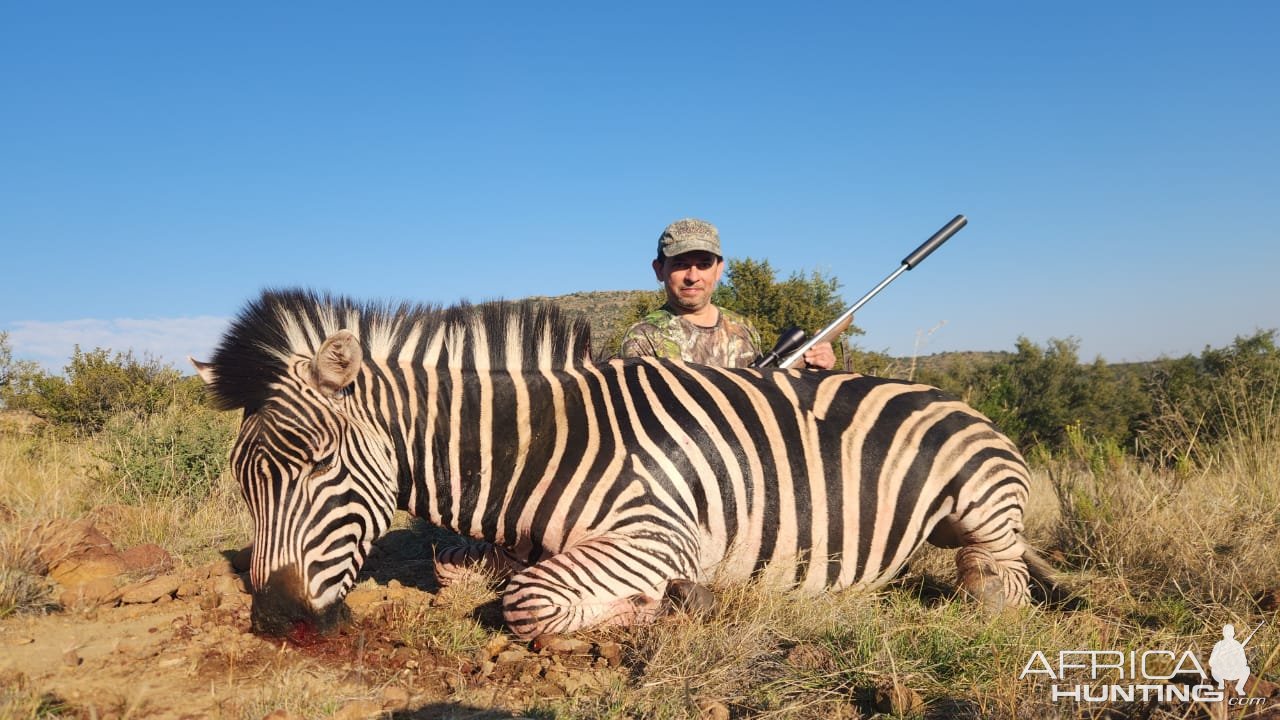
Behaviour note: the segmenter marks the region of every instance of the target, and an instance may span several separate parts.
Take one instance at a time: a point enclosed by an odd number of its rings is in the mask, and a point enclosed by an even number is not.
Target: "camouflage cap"
[[[658,256],[673,257],[687,252],[700,251],[710,252],[718,257],[722,255],[718,232],[715,226],[705,221],[691,218],[685,218],[674,222],[667,226],[660,237],[658,245]]]

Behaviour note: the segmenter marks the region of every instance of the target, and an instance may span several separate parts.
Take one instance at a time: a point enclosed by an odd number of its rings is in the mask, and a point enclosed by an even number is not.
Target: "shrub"
[[[922,372],[920,381],[939,386],[965,400],[987,416],[1025,450],[1051,453],[1078,450],[1082,439],[1121,448],[1131,444],[1139,419],[1147,412],[1151,404],[1141,388],[1140,376],[1130,369],[1108,365],[1100,358],[1089,364],[1079,362],[1077,339],[1050,339],[1042,348],[1023,336],[1017,341],[1016,352],[977,362],[960,362],[944,371]]]
[[[136,359],[131,352],[111,354],[111,350],[99,348],[85,353],[77,346],[62,376],[48,374],[30,367],[12,375],[6,391],[6,403],[10,408],[27,410],[57,426],[84,433],[100,431],[115,414],[128,413],[143,416],[150,415],[175,402],[194,402],[196,385],[186,379],[175,369],[150,358]]]
[[[1140,447],[1143,454],[1164,464],[1186,465],[1195,462],[1205,463],[1226,441],[1243,440],[1259,446],[1274,442],[1280,437],[1280,350],[1276,344],[1276,330],[1268,330],[1246,337],[1237,337],[1230,346],[1219,349],[1205,348],[1199,358],[1189,356],[1159,363],[1149,378],[1146,389],[1152,398],[1153,408],[1143,424]]]
[[[121,501],[132,504],[159,499],[176,499],[197,502],[207,497],[228,464],[228,456],[238,426],[233,414],[221,413],[204,406],[191,403],[173,403],[162,411],[152,414],[120,413],[109,419],[99,437],[102,449],[99,456],[105,465],[99,471],[103,480],[111,484]]]

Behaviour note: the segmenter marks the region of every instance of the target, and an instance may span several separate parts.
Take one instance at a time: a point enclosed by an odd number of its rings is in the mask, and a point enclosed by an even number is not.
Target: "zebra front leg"
[[[441,549],[436,552],[434,563],[434,570],[438,584],[443,587],[453,584],[463,578],[481,575],[495,583],[503,582],[516,572],[525,568],[525,564],[508,551],[490,543],[470,542],[463,545]]]
[[[664,611],[663,599],[670,579],[691,576],[690,562],[675,560],[672,544],[615,536],[603,536],[578,543],[566,550],[512,576],[502,598],[504,617],[512,633],[518,638],[529,639],[545,633],[569,633],[587,627],[603,625],[633,625],[651,622]]]

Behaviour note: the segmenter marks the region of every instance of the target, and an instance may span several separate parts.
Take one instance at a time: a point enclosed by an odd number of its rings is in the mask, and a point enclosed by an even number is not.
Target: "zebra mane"
[[[313,356],[327,337],[344,328],[355,333],[365,352],[365,362],[408,363],[438,367],[466,367],[484,370],[561,368],[579,366],[590,361],[590,326],[584,319],[568,317],[552,304],[532,301],[463,303],[448,307],[408,303],[398,305],[360,302],[344,297],[300,289],[268,290],[242,310],[224,334],[209,364],[215,374],[209,389],[215,405],[222,409],[243,408],[252,411],[261,405],[293,356]]]

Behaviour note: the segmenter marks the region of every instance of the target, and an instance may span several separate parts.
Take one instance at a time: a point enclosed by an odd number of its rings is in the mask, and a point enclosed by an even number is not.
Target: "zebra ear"
[[[346,329],[338,331],[325,340],[312,363],[312,383],[321,392],[327,396],[333,396],[352,383],[359,371],[363,358],[363,351],[355,335]]]
[[[216,372],[212,364],[202,362],[195,359],[194,357],[188,356],[188,360],[194,367],[197,373],[206,385],[212,385],[216,379]]]

